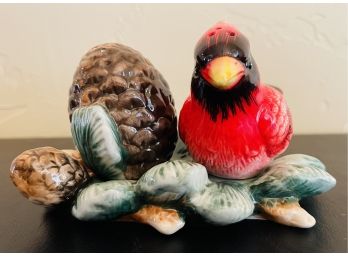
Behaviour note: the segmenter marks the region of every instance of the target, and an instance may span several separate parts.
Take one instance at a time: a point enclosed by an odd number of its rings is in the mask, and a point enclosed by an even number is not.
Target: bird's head
[[[219,22],[207,31],[204,34],[199,40],[195,48],[195,57],[196,63],[191,86],[192,94],[208,111],[215,121],[220,112],[222,115],[222,119],[226,119],[230,109],[234,115],[240,108],[243,112],[243,99],[248,105],[250,102],[251,93],[259,83],[259,73],[255,62],[250,52],[250,47],[247,38],[231,25],[223,22]]]

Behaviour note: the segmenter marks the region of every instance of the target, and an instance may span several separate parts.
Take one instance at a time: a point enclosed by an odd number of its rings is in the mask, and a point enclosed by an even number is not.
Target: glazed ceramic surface
[[[238,180],[224,179],[208,175],[206,168],[202,165],[193,161],[189,155],[185,146],[180,140],[172,160],[155,166],[149,170],[138,180],[113,179],[108,181],[104,181],[96,177],[90,179],[88,183],[80,189],[72,205],[72,215],[81,220],[112,220],[135,221],[149,224],[164,234],[172,234],[184,226],[186,216],[194,214],[202,216],[207,222],[218,225],[228,225],[247,218],[260,217],[291,226],[306,228],[312,227],[317,221],[301,207],[298,202],[302,198],[316,195],[327,191],[334,187],[336,183],[335,179],[327,172],[324,165],[314,157],[301,154],[294,154],[281,157],[271,162],[258,176],[248,180]],[[67,200],[61,197],[61,190],[50,190],[47,184],[41,185],[37,182],[26,186],[27,197],[34,202],[48,205],[56,203],[55,198]],[[15,166],[21,165],[23,159],[30,159],[26,151],[14,161]],[[83,174],[85,167],[83,163],[77,163],[75,167],[75,173]],[[34,170],[33,173],[48,169],[50,164],[41,162],[39,171]],[[62,191],[72,190],[65,182],[58,185],[65,190]],[[59,151],[55,149],[46,147],[45,152],[49,154]],[[19,179],[18,170],[11,176],[15,181]],[[62,169],[66,164],[61,163],[57,168]],[[39,192],[35,188],[39,186],[43,189]],[[28,153],[33,153],[39,151],[34,149]],[[42,201],[42,197],[49,200]],[[76,154],[72,150],[70,154]],[[80,187],[76,184],[75,189]]]
[[[191,93],[185,102],[180,113],[179,126],[180,136],[187,146],[190,153],[195,160],[205,166],[211,174],[219,177],[237,179],[245,179],[255,176],[277,156],[286,150],[292,136],[292,121],[290,112],[283,95],[279,90],[261,82],[257,65],[251,54],[250,46],[246,37],[232,25],[220,22],[209,29],[199,40],[195,49],[195,65],[191,85]]]
[[[299,199],[328,191],[335,186],[336,181],[317,158],[302,153],[278,157],[287,147],[292,135],[291,116],[281,90],[260,83],[256,64],[251,55],[247,39],[231,25],[219,22],[201,38],[195,50],[196,64],[192,80],[191,95],[183,106],[180,117],[180,135],[184,142],[178,141],[176,112],[169,88],[162,76],[139,52],[119,44],[104,44],[93,48],[83,57],[75,74],[70,91],[69,108],[72,136],[77,150],[60,150],[50,147],[27,150],[15,158],[10,169],[10,177],[21,193],[33,202],[47,206],[57,205],[65,201],[70,202],[72,215],[81,221],[106,220],[131,221],[148,224],[163,234],[173,234],[184,226],[186,218],[191,215],[201,216],[205,221],[217,225],[227,225],[249,218],[267,219],[290,226],[308,228],[315,225],[316,220],[299,205]]]
[[[16,158],[12,163],[10,170],[10,176],[13,182],[24,196],[36,203],[46,205],[52,205],[57,204],[75,197],[74,196],[81,185],[89,179],[92,175],[82,161],[78,151],[70,150],[59,150],[52,147],[43,147],[25,151]]]
[[[92,117],[88,115],[87,106],[98,105],[104,106],[108,116],[115,121],[121,136],[120,152],[127,154],[127,158],[122,158],[126,171],[124,176],[130,179],[138,179],[143,172],[155,165],[170,159],[177,140],[177,121],[174,103],[168,84],[163,77],[151,63],[137,51],[124,45],[112,43],[97,45],[85,54],[76,70],[70,90],[69,105],[69,114],[72,121],[72,128],[75,132],[74,137],[79,150],[85,154],[96,145],[90,147],[82,135],[76,135],[77,133],[88,134],[84,126],[98,130],[103,123],[94,124],[99,117],[97,113]],[[99,171],[98,164],[94,163],[95,170]],[[73,115],[75,110],[80,110],[78,115]],[[94,157],[98,150],[92,150]],[[77,141],[75,136],[80,136]]]

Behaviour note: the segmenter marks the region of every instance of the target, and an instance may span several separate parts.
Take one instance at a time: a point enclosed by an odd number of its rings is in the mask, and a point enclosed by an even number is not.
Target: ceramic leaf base
[[[104,181],[88,172],[77,151],[61,151],[51,148],[40,148],[41,153],[45,153],[46,158],[33,158],[38,155],[38,150],[27,151],[15,159],[12,166],[11,175],[20,191],[32,201],[47,205],[48,201],[41,201],[47,192],[54,195],[64,191],[75,193],[72,209],[72,215],[78,219],[87,221],[92,220],[108,220],[131,221],[148,224],[163,234],[173,234],[184,226],[186,215],[198,215],[208,222],[217,225],[226,225],[257,216],[285,225],[303,228],[308,228],[315,225],[315,219],[299,205],[299,200],[304,197],[308,197],[328,191],[335,186],[336,181],[326,170],[324,165],[317,159],[311,156],[300,154],[287,155],[279,158],[270,163],[259,176],[246,180],[231,180],[209,176],[205,167],[192,161],[183,144],[179,141],[174,155],[170,161],[155,166],[146,172],[137,180],[128,180],[122,179]],[[65,171],[74,159],[79,160],[74,162],[75,169],[69,173],[84,174],[90,178],[82,185],[78,183],[71,183],[70,189],[67,184],[57,185],[57,170]],[[19,171],[27,170],[27,177],[19,177]],[[31,181],[32,185],[26,183],[25,191],[21,185],[22,181]],[[58,161],[63,155],[67,161]],[[69,198],[60,197],[61,203]],[[45,179],[38,177],[45,172]],[[66,176],[62,172],[58,175]],[[77,191],[77,184],[81,189]]]

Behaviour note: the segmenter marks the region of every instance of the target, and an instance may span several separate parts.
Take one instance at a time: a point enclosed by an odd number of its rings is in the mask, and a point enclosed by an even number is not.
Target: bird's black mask
[[[255,62],[250,53],[249,44],[248,40],[239,32],[229,25],[224,23],[216,25],[205,33],[198,42],[195,49],[195,55],[196,63],[191,82],[191,93],[193,96],[211,116],[212,120],[216,121],[220,112],[222,120],[227,119],[230,113],[234,115],[239,111],[245,112],[244,107],[245,104],[250,105],[254,100],[252,96],[254,91],[259,84],[259,73]],[[235,86],[227,90],[222,90],[213,86],[206,80],[202,76],[201,71],[209,62],[218,57],[227,56],[232,57],[243,63],[244,67],[244,75]]]

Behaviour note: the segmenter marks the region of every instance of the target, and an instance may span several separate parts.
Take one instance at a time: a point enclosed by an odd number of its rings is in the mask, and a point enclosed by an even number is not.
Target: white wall
[[[197,40],[205,30],[219,20],[230,21],[250,39],[253,55],[260,69],[261,79],[265,82],[276,85],[284,91],[293,115],[295,133],[342,133],[347,131],[347,5],[298,4],[294,5],[276,4],[157,4],[59,5],[53,4],[7,5],[1,4],[0,9],[0,138],[29,137],[55,137],[70,136],[70,132],[67,109],[67,95],[74,71],[82,55],[90,48],[100,43],[115,41],[128,45],[142,52],[162,73],[169,83],[179,111],[189,91],[191,74],[193,69],[193,49]]]

